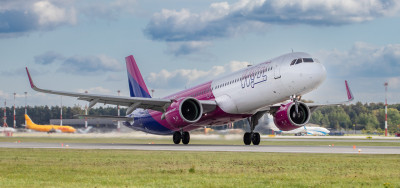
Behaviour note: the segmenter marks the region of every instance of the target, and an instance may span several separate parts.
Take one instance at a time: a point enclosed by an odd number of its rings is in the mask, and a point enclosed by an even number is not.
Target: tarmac
[[[358,146],[354,149],[353,146],[293,146],[287,145],[283,146],[265,145],[260,145],[256,146],[252,145],[247,146],[243,145],[207,145],[191,144],[185,145],[181,144],[177,145],[173,144],[133,144],[89,143],[74,143],[62,144],[58,143],[16,142],[0,142],[0,148],[35,148],[58,149],[103,149],[134,150],[169,151],[201,151],[224,152],[258,152],[291,153],[319,153],[352,154],[400,154],[400,147],[396,146]],[[400,142],[400,138],[396,137],[387,137],[377,136],[367,139],[367,136],[347,136],[343,137],[321,136],[262,136],[262,142],[275,141],[291,141],[295,142],[312,141],[348,142]],[[112,138],[159,139],[167,139],[172,141],[170,136],[158,136],[145,134],[131,133],[88,134],[84,135],[70,134],[57,134],[37,133],[18,133],[13,136],[22,137],[37,137],[80,138]],[[192,134],[192,139],[222,140],[220,139],[231,140],[242,139],[243,135],[200,135]]]
[[[127,144],[91,143],[78,143],[64,144],[62,145],[58,143],[35,143],[26,142],[22,143],[8,142],[0,142],[0,148],[34,148],[57,149],[101,149],[114,150],[112,149],[121,150],[137,150],[160,151],[191,151],[226,152],[262,152],[285,153],[324,153],[347,154],[400,154],[400,147],[374,146],[364,146],[355,148],[348,146],[334,146],[336,147],[328,146],[265,146],[261,145],[257,146],[251,145],[247,146],[231,145],[190,145],[158,144]]]

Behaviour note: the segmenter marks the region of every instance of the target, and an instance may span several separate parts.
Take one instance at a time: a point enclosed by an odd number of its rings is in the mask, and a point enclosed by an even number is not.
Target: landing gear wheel
[[[179,144],[181,140],[182,136],[180,132],[179,131],[175,131],[173,135],[173,141],[175,144]]]
[[[187,144],[188,144],[190,140],[190,136],[189,132],[183,132],[182,137],[182,143],[186,145]]]
[[[251,143],[251,139],[252,141],[251,137],[251,133],[247,132],[246,132],[243,137],[244,144],[246,145],[250,145]]]
[[[257,132],[253,133],[252,134],[252,139],[251,137],[253,145],[259,145],[261,139],[260,138],[260,134]]]

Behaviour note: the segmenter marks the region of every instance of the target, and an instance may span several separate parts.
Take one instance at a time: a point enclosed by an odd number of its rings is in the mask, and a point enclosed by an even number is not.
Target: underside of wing
[[[128,107],[127,113],[130,113],[137,108],[151,109],[158,111],[162,111],[171,104],[172,100],[168,99],[142,98],[140,97],[123,97],[119,96],[101,95],[82,93],[71,92],[59,91],[44,89],[39,88],[34,84],[29,72],[26,67],[27,74],[29,78],[30,84],[32,89],[39,92],[60,95],[65,96],[76,97],[80,100],[84,100],[89,102],[89,108],[93,107],[97,103],[117,105]]]

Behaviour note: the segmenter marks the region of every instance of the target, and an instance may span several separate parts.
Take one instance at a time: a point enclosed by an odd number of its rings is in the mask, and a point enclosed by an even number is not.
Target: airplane
[[[275,124],[270,122],[268,125],[269,129],[270,128],[275,132],[285,134],[290,134],[300,135],[324,136],[330,133],[331,132],[327,129],[323,127],[309,126],[304,125],[304,126],[291,130],[287,131],[283,131],[278,128],[277,128]]]
[[[33,122],[27,114],[25,114],[26,126],[26,128],[42,132],[53,133],[57,132],[70,133],[75,133],[76,131],[76,129],[70,126],[51,125],[38,125]]]
[[[86,127],[88,128],[82,129],[77,129],[77,132],[81,134],[88,134],[89,132],[93,127],[91,126]]]
[[[329,134],[330,132],[327,128],[321,127],[310,127],[304,126],[304,128],[306,132],[307,135],[310,135],[315,136],[313,135],[320,136],[324,136]]]
[[[16,132],[16,130],[14,128],[10,127],[0,127],[0,132]]]
[[[26,66],[28,78],[32,89],[39,92],[74,97],[80,100],[89,101],[89,109],[98,103],[117,105],[128,107],[126,117],[112,116],[103,117],[123,122],[127,127],[148,133],[163,135],[172,135],[174,144],[187,144],[191,141],[189,131],[207,126],[226,124],[247,118],[250,126],[250,132],[244,133],[243,139],[244,145],[260,145],[260,134],[254,131],[259,119],[266,113],[272,114],[275,123],[280,130],[288,131],[301,127],[308,123],[312,112],[318,107],[328,105],[340,105],[351,102],[354,98],[346,80],[345,82],[348,100],[343,102],[322,104],[300,102],[301,96],[317,88],[326,79],[326,69],[319,61],[306,52],[292,52],[240,70],[196,86],[162,98],[152,98],[149,92],[133,56],[132,55],[125,57],[127,69],[130,97],[93,94],[51,90],[38,88],[34,83]]]

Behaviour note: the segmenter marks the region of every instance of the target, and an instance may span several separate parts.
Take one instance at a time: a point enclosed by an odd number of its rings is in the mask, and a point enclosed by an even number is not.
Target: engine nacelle
[[[304,103],[300,102],[298,102],[298,110],[299,114],[296,114],[296,110],[295,103],[293,102],[289,102],[291,103],[283,104],[274,115],[274,122],[277,128],[278,128],[283,131],[287,131],[295,129],[303,126],[308,123],[309,120],[311,115],[309,107]]]
[[[203,110],[202,106],[198,100],[194,98],[188,97],[190,98],[185,98],[176,102],[172,103],[165,114],[165,118],[168,123],[176,128],[181,128],[193,123],[199,121],[202,116],[203,112]]]

